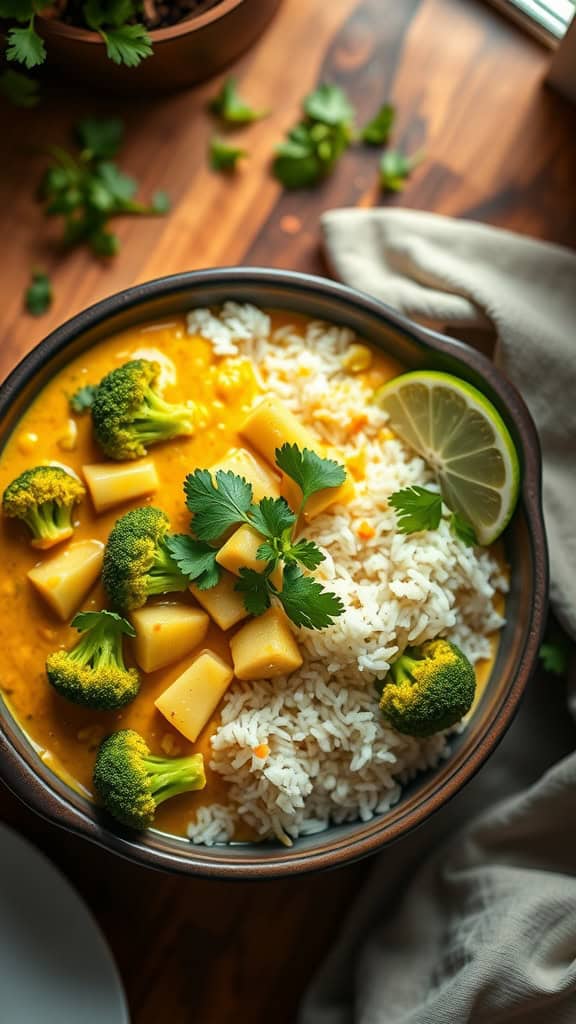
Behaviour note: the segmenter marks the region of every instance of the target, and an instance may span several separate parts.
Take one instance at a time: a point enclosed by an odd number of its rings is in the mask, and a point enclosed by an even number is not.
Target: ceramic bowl
[[[541,460],[536,432],[528,411],[515,389],[487,359],[466,345],[413,324],[377,300],[328,280],[280,270],[229,268],[182,274],[138,285],[94,305],[53,332],[22,361],[0,388],[0,438],[3,445],[25,408],[52,375],[76,355],[112,333],[135,324],[201,306],[217,305],[230,298],[266,307],[298,311],[309,316],[346,325],[408,367],[446,370],[475,385],[496,405],[510,430],[523,468],[520,502],[504,537],[507,559],[511,568],[511,587],[506,609],[506,622],[490,679],[468,728],[454,739],[450,758],[406,787],[399,805],[369,821],[344,824],[298,840],[290,850],[275,843],[221,845],[207,848],[152,830],[139,834],[120,827],[94,805],[71,789],[44,765],[5,705],[0,701],[0,771],[5,782],[25,803],[49,820],[135,862],[182,873],[227,878],[267,878],[340,865],[382,849],[423,822],[461,788],[487,760],[509,726],[536,662],[546,614],[548,574],[545,536],[541,508]]]
[[[182,88],[207,79],[231,63],[253,44],[270,20],[280,4],[280,0],[221,0],[202,13],[168,27],[154,30],[150,32],[154,53],[135,68],[115,64],[107,56],[104,42],[98,33],[79,28],[51,18],[38,18],[39,31],[45,40],[48,56],[47,73],[59,77],[72,79],[96,88],[116,92],[166,91]]]

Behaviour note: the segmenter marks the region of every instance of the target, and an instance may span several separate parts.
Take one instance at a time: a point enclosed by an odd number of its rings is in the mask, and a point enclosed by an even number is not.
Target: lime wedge
[[[503,532],[513,513],[518,497],[520,471],[517,453],[508,429],[494,406],[479,390],[453,375],[432,371],[416,371],[400,375],[379,388],[374,399],[388,415],[391,428],[427,462],[437,477],[443,498],[451,510],[466,519],[473,527],[480,544],[489,545]]]

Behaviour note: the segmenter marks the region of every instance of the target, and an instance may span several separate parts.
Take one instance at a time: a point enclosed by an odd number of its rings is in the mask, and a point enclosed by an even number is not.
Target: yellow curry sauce
[[[174,532],[186,531],[191,516],[185,507],[182,486],[185,475],[198,467],[209,467],[234,447],[247,447],[236,431],[260,390],[248,359],[215,359],[208,341],[187,335],[183,317],[170,323],[154,323],[122,332],[75,359],[52,379],[25,413],[4,449],[0,463],[0,492],[25,469],[46,461],[59,461],[81,475],[82,465],[106,461],[92,437],[90,414],[71,416],[68,398],[81,386],[97,382],[108,372],[144,349],[158,349],[176,365],[177,384],[166,388],[165,397],[174,403],[192,399],[199,404],[196,435],[152,447],[148,456],[154,460],[160,481],[159,491],[148,498],[133,500],[96,516],[88,495],[77,509],[74,541],[94,538],[105,542],[116,519],[130,508],[150,502],[166,510]],[[30,546],[27,528],[17,521],[0,518],[0,540],[4,573],[0,582],[0,685],[8,704],[45,763],[65,781],[88,796],[92,793],[91,777],[97,746],[104,735],[121,728],[133,728],[143,736],[154,753],[177,756],[202,751],[207,765],[210,759],[209,740],[217,725],[217,717],[210,721],[196,744],[191,744],[155,709],[154,700],[185,670],[194,655],[142,677],[141,691],[132,704],[115,712],[99,712],[73,705],[55,693],[46,678],[44,666],[47,655],[62,645],[70,648],[78,641],[78,632],[61,623],[27,580],[26,574],[38,561],[63,549],[60,545],[44,556]],[[155,827],[182,836],[200,803],[225,802],[225,783],[207,768],[207,786],[202,792],[180,795],[158,808]],[[376,352],[367,376],[373,388],[402,371],[402,367],[386,355]],[[226,636],[212,623],[203,644],[231,661]],[[101,586],[96,586],[81,605],[84,610],[105,607],[105,597]],[[272,315],[273,328],[305,321],[292,313]],[[480,685],[487,679],[491,662],[485,662],[476,670]],[[195,603],[190,595],[175,594],[158,600]],[[71,418],[77,424],[77,438],[72,451],[69,447]],[[349,466],[352,476],[359,476],[362,468]],[[127,663],[133,664],[127,642]]]

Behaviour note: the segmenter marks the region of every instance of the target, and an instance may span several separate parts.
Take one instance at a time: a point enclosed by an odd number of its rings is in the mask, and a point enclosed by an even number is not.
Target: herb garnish
[[[209,155],[211,167],[215,170],[220,171],[234,171],[237,166],[238,160],[248,155],[247,151],[242,148],[232,145],[217,137],[213,137],[210,142]]]
[[[136,181],[122,172],[112,160],[117,154],[123,139],[123,124],[115,119],[105,121],[89,119],[78,123],[75,134],[81,148],[79,157],[57,147],[52,147],[53,162],[44,175],[40,190],[41,199],[45,202],[45,215],[64,217],[64,244],[70,246],[85,244],[99,257],[110,257],[118,251],[119,243],[117,235],[109,230],[108,223],[112,218],[122,215],[161,215],[170,207],[166,193],[157,192],[149,205],[134,199],[137,189]]]
[[[39,89],[38,82],[24,74],[8,68],[0,72],[0,94],[16,106],[22,108],[31,108],[37,105],[39,98]]]
[[[383,190],[397,192],[402,191],[408,178],[414,169],[423,160],[423,153],[418,153],[408,157],[395,150],[388,150],[382,157],[380,163],[380,185]]]
[[[187,506],[193,514],[191,528],[195,537],[180,535],[168,539],[170,553],[182,572],[202,589],[209,589],[218,583],[220,570],[216,560],[219,539],[231,528],[246,523],[263,537],[257,552],[258,559],[266,563],[264,572],[242,567],[235,589],[242,594],[246,609],[253,615],[260,615],[270,606],[272,597],[277,599],[294,624],[322,630],[344,611],[341,600],[302,570],[314,571],[326,557],[313,541],[294,537],[298,516],[283,498],[265,497],[255,505],[251,485],[243,478],[229,471],[218,470],[213,478],[208,470],[198,469],[186,477],[184,485]],[[346,478],[345,469],[333,460],[322,458],[308,449],[301,450],[295,445],[286,444],[276,451],[276,465],[300,487],[303,495],[299,515],[313,494],[328,487],[339,487]],[[283,565],[282,589],[277,588],[270,578],[280,561]]]
[[[274,174],[286,188],[297,188],[313,185],[330,173],[338,159],[350,143],[352,136],[352,124],[354,113],[345,94],[337,85],[322,84],[304,99],[303,107],[306,118],[288,133],[287,139],[277,147],[273,168]]]
[[[388,504],[395,509],[397,517],[397,527],[399,532],[406,534],[428,530],[433,530],[439,527],[442,516],[442,508],[443,500],[441,494],[417,485],[413,485],[393,493],[388,499]],[[470,523],[457,513],[451,513],[450,524],[452,530],[456,537],[469,547],[477,544],[477,539],[473,528]]]
[[[223,84],[221,90],[210,102],[209,109],[221,119],[224,124],[232,126],[239,126],[249,124],[261,119],[267,115],[268,111],[259,111],[252,108],[242,100],[237,89],[236,80],[229,76]]]
[[[97,390],[97,385],[84,385],[78,389],[69,399],[69,404],[73,412],[77,414],[82,414],[91,409],[93,404],[95,395]]]
[[[32,315],[39,316],[46,312],[51,306],[53,299],[53,293],[52,284],[49,276],[44,272],[40,270],[32,270],[31,281],[25,293],[25,305],[28,312]]]
[[[369,145],[385,145],[389,140],[395,117],[395,108],[389,104],[383,104],[375,116],[363,128],[360,136],[362,141]]]

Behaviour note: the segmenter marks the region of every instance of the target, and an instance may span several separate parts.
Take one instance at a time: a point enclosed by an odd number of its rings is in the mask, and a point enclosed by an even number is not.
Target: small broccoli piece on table
[[[107,811],[123,824],[136,829],[145,829],[153,824],[156,809],[159,804],[179,794],[204,788],[206,781],[202,754],[176,758],[167,758],[152,755],[144,739],[134,730],[126,729],[112,734],[102,741],[97,754],[93,777],[94,786]]]
[[[111,458],[118,460],[134,459],[145,455],[150,445],[176,437],[193,433],[193,413],[191,407],[171,403],[164,400],[155,388],[161,369],[158,363],[143,359],[137,359],[128,362],[110,372],[96,388],[91,409],[94,432],[97,440],[104,452]]]
[[[2,505],[4,515],[11,518],[19,518],[26,524],[32,535],[32,546],[41,549],[48,549],[69,538],[73,535],[72,513],[75,506],[85,495],[85,488],[78,479],[60,467],[47,465],[35,467],[24,471],[4,491]]]
[[[117,520],[109,536],[104,553],[102,578],[105,589],[111,603],[120,610],[129,611],[142,607],[150,596],[187,590],[189,582],[172,559],[165,545],[165,539],[169,532],[170,524],[168,517],[162,510],[152,506],[144,506],[129,511]]]
[[[380,708],[385,719],[399,732],[417,737],[426,737],[455,725],[471,708],[475,694],[476,682],[474,668],[460,649],[446,639],[434,639],[416,647],[410,647],[392,665],[386,678],[380,701]]]
[[[78,613],[70,624],[83,635],[76,646],[70,651],[58,650],[49,655],[46,664],[46,670],[49,682],[61,696],[74,703],[98,710],[111,710],[122,707],[134,699],[139,691],[140,681],[138,671],[126,668],[123,657],[122,642],[123,635],[134,637],[135,631],[129,622],[113,612],[104,610]]]

